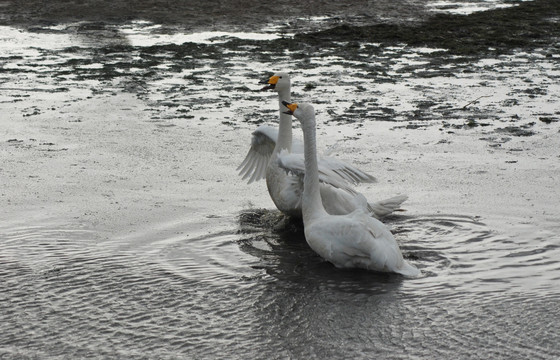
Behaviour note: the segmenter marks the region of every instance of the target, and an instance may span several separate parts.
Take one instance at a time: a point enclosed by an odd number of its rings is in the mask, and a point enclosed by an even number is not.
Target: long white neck
[[[286,107],[281,103],[284,101],[291,102],[291,91],[289,86],[284,88],[278,92],[279,114],[279,127],[278,136],[275,147],[274,153],[278,153],[282,150],[285,149],[291,152],[292,148],[292,116],[284,113],[286,111]]]
[[[322,201],[320,193],[320,187],[318,169],[318,164],[316,146],[316,124],[314,114],[310,118],[303,127],[304,133],[304,147],[305,165],[304,188],[302,202],[302,211],[304,222],[313,219],[314,217],[326,214]]]

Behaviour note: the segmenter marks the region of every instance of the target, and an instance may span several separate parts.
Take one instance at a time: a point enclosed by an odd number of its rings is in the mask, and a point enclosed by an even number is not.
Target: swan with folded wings
[[[284,113],[282,101],[291,101],[291,81],[288,73],[277,73],[265,81],[266,85],[263,90],[272,89],[278,93],[279,123],[278,129],[267,125],[261,125],[253,133],[250,149],[245,159],[238,168],[240,175],[250,183],[265,178],[270,196],[278,209],[288,215],[301,217],[301,204],[302,186],[301,179],[293,174],[287,173],[278,166],[278,160],[282,158],[291,163],[293,167],[304,169],[303,142],[292,137],[292,116]],[[351,188],[351,184],[356,184],[362,182],[375,182],[375,178],[357,168],[342,161],[329,157],[320,157],[318,162],[321,184],[321,193],[325,207],[330,214],[344,214],[364,206],[363,197]],[[407,195],[401,195],[373,203],[364,202],[367,209],[373,216],[379,218],[399,209],[400,205],[407,199]]]
[[[421,272],[405,260],[395,239],[387,227],[361,208],[344,215],[332,215],[325,209],[320,188],[320,176],[318,166],[316,148],[316,126],[313,106],[306,104],[295,104],[285,103],[289,113],[294,115],[301,122],[304,135],[305,172],[300,172],[300,169],[293,169],[281,161],[279,165],[287,170],[299,172],[303,178],[302,210],[305,238],[310,247],[319,255],[339,268],[360,268],[377,271],[398,273],[407,276],[418,276]]]

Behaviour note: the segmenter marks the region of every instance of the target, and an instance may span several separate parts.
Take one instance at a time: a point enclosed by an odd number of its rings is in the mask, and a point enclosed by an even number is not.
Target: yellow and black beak
[[[288,107],[288,111],[285,111],[284,113],[289,115],[293,115],[294,111],[296,110],[298,106],[297,103],[289,103],[285,101],[282,101],[282,103],[287,109]]]
[[[263,91],[275,89],[276,85],[278,82],[280,78],[280,76],[278,76],[274,75],[276,76],[272,76],[267,80],[262,81],[259,83],[263,84],[267,84],[268,85],[264,87],[260,90]]]

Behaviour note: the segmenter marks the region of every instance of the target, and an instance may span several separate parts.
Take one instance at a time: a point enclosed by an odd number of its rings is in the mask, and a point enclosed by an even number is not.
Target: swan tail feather
[[[417,268],[409,263],[407,261],[403,260],[402,265],[397,269],[394,271],[402,275],[409,277],[416,277],[420,275],[421,275],[421,271]]]
[[[381,218],[390,214],[396,211],[406,211],[400,208],[401,204],[408,199],[408,195],[399,195],[394,197],[393,197],[373,203],[369,203],[367,207],[369,212],[376,218]]]

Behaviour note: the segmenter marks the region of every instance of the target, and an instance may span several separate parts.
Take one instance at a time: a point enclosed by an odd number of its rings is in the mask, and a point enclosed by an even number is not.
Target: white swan
[[[298,154],[291,161],[298,161],[299,157],[303,168],[303,143],[298,139],[292,138],[292,117],[284,113],[284,109],[282,105],[282,101],[290,101],[291,97],[291,82],[289,74],[285,73],[277,73],[261,83],[268,84],[262,90],[273,89],[278,93],[279,112],[280,118],[278,129],[267,125],[261,125],[253,133],[251,147],[245,159],[238,168],[243,179],[249,179],[248,184],[266,177],[267,170],[266,166],[275,152],[279,152],[286,149],[288,153]],[[340,180],[344,179],[355,184],[362,182],[366,182],[371,183],[377,181],[374,177],[342,161],[328,157],[321,157],[319,161],[319,171],[334,172],[335,176]]]
[[[288,109],[287,113],[293,114],[301,122],[304,136],[305,171],[302,206],[304,229],[306,240],[310,247],[323,258],[340,268],[361,268],[378,271],[393,272],[408,276],[416,276],[421,273],[417,268],[405,261],[395,239],[387,227],[378,220],[373,218],[360,208],[346,215],[331,215],[326,211],[321,198],[316,148],[316,127],[314,109],[310,104],[285,104]]]
[[[288,215],[301,217],[301,204],[302,184],[300,179],[284,172],[278,166],[278,160],[282,159],[286,162],[290,162],[292,169],[298,167],[302,172],[304,168],[303,143],[299,140],[292,138],[292,123],[291,116],[284,113],[283,100],[290,101],[291,97],[291,83],[290,76],[286,73],[277,73],[264,82],[268,85],[262,90],[273,89],[278,92],[280,123],[278,130],[268,125],[261,125],[253,134],[250,150],[244,160],[238,168],[240,175],[250,183],[266,177],[269,193],[277,208]],[[346,185],[343,185],[344,181],[349,181],[355,184],[359,182],[375,182],[374,177],[354,167],[336,159],[325,157],[321,157],[318,164],[321,181],[334,186],[321,185],[321,192],[324,204],[328,212],[334,214],[344,214],[363,206],[362,200],[356,198],[357,194]],[[373,203],[366,203],[368,211],[375,217],[380,218],[398,210],[401,204],[407,199],[407,195],[401,195]]]

